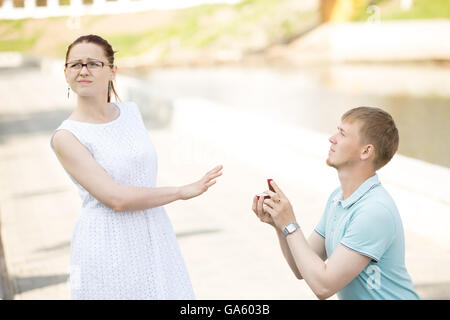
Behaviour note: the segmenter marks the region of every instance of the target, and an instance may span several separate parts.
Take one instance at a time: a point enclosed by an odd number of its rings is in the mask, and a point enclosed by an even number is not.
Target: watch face
[[[293,232],[299,227],[298,224],[294,223],[287,225],[285,228],[288,233],[292,233]]]
[[[294,223],[288,225],[283,229],[282,233],[286,236],[291,233],[295,231],[298,227],[299,228],[298,224]]]

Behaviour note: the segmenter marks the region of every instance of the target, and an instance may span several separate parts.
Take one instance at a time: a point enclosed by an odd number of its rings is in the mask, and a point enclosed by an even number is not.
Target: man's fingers
[[[252,210],[256,213],[257,213],[256,210],[258,197],[256,196],[254,196],[252,206]]]
[[[285,196],[281,189],[280,189],[276,183],[273,180],[270,182],[276,193],[280,194],[281,196],[285,198]]]
[[[269,190],[265,191],[265,193],[269,194],[272,201],[273,200],[278,200],[283,197],[285,196],[280,193],[275,193]],[[272,205],[271,205],[272,207],[274,206]]]
[[[270,195],[271,198],[277,194],[269,190],[267,190],[263,192],[269,195]]]
[[[257,202],[257,210],[258,216],[262,216],[264,213],[263,209],[263,205],[264,197],[259,197],[258,201]]]
[[[260,220],[261,222],[272,224],[272,219],[270,215],[268,213],[264,212],[264,207],[266,207],[264,204],[266,200],[265,201],[263,197],[258,198],[258,196],[254,196],[253,201],[252,208],[255,213]]]
[[[275,203],[274,201],[270,199],[266,199],[265,201],[264,199],[264,204],[272,208],[274,207]]]
[[[263,215],[259,212],[262,210],[258,210],[258,200],[259,200],[257,196],[254,196],[253,200],[252,209],[253,211],[256,215],[260,221],[263,221]]]
[[[264,213],[267,213],[271,215],[272,216],[275,212],[272,208],[266,205],[265,207],[264,205]]]

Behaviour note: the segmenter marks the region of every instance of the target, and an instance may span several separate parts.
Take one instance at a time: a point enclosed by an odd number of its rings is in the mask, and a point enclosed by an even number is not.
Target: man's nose
[[[336,142],[335,135],[332,135],[334,136],[329,137],[329,142],[333,144],[337,143]]]

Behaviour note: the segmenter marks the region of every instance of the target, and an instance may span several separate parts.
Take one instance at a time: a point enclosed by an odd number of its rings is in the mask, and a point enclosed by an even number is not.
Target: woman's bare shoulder
[[[56,152],[60,154],[61,153],[65,153],[69,152],[70,154],[70,150],[74,150],[73,148],[78,146],[81,145],[81,144],[74,134],[68,130],[64,129],[58,129],[54,134],[52,138],[52,144]]]

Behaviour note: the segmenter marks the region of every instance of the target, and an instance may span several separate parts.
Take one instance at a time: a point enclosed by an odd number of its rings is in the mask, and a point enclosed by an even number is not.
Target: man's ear
[[[360,156],[361,160],[365,160],[375,156],[375,148],[372,144],[368,144],[363,147]]]

